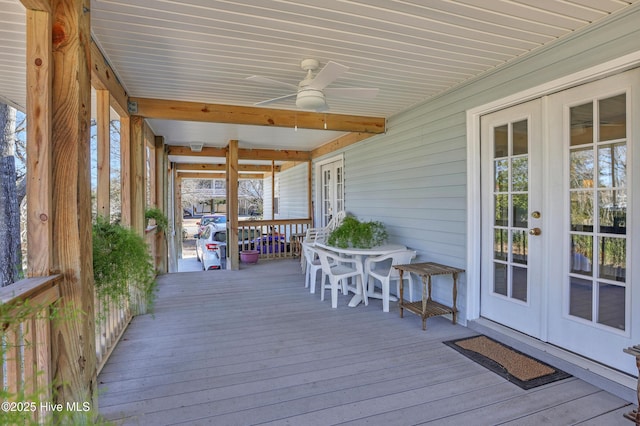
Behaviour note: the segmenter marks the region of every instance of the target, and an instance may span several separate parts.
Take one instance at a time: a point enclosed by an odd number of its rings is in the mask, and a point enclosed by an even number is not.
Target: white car
[[[226,231],[217,231],[214,224],[208,224],[204,229],[196,240],[196,252],[197,260],[202,263],[203,270],[207,270],[224,269],[226,266]]]

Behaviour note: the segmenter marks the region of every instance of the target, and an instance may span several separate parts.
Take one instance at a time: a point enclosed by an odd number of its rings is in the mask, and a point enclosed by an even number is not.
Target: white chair
[[[375,279],[381,282],[383,309],[384,312],[389,312],[389,289],[390,281],[397,281],[397,294],[400,295],[399,286],[405,284],[400,282],[400,278],[399,271],[392,267],[393,265],[408,264],[416,257],[416,251],[412,250],[402,250],[379,256],[367,258],[364,265],[365,274],[368,276],[367,291],[370,297],[374,293],[375,285]],[[410,300],[413,301],[413,281],[409,272],[403,275],[403,281],[407,280],[409,284]]]
[[[322,270],[322,266],[316,250],[313,246],[313,243],[302,242],[303,255],[306,263],[305,278],[305,288],[310,288],[310,293],[315,293],[317,277],[317,272]],[[321,282],[321,287],[324,283],[325,279],[325,275],[321,274],[322,281]]]
[[[303,244],[307,243],[308,245],[312,245],[316,242],[324,243],[325,242],[329,232],[324,228],[307,228],[304,239],[302,243]],[[307,274],[307,269],[308,263],[305,256],[301,256],[301,265],[302,273]]]
[[[347,278],[355,277],[357,281],[357,291],[362,291],[364,302],[368,304],[366,293],[362,283],[363,269],[362,262],[356,259],[342,258],[337,254],[316,247],[315,249],[319,257],[322,267],[323,275],[324,275],[321,287],[321,300],[324,300],[325,289],[329,288],[331,291],[331,298],[332,308],[337,308],[338,291],[342,283],[342,293],[346,295],[348,291]],[[329,286],[325,284],[326,278],[329,278]]]
[[[343,221],[346,216],[346,211],[343,210],[336,213],[329,222],[325,228],[329,233],[341,225]]]

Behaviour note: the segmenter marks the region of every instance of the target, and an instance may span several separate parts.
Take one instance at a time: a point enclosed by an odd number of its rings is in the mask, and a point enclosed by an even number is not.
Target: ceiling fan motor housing
[[[317,110],[325,107],[325,98],[323,92],[320,90],[309,88],[301,88],[298,92],[296,100],[296,106],[302,109]]]

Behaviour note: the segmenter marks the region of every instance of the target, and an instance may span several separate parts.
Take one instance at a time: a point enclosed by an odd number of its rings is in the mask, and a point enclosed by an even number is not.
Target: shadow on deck
[[[339,309],[331,310],[329,294],[323,303],[305,288],[298,260],[282,260],[242,266],[241,271],[214,271],[169,274],[161,277],[155,315],[136,316],[100,375],[99,413],[119,424],[136,425],[200,424],[233,425],[271,424],[310,425],[355,424],[384,425],[436,424],[441,425],[536,425],[540,424],[623,425],[631,423],[621,418],[631,404],[578,379],[572,378],[525,391],[445,346],[441,341],[473,335],[473,331],[442,318],[429,319],[426,332],[422,331],[419,317],[409,314],[400,319],[394,302],[389,313],[382,313],[381,300],[372,300],[368,306],[347,307],[350,296],[340,296]]]

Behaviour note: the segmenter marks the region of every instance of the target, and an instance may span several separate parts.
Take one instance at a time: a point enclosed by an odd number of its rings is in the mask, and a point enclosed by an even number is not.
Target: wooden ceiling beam
[[[292,161],[307,161],[311,159],[309,151],[285,150],[254,149],[238,149],[239,159],[244,160]],[[203,147],[200,152],[193,152],[189,146],[177,146],[173,145],[168,147],[168,154],[178,156],[211,157],[226,157],[227,148],[207,147]]]
[[[118,80],[113,70],[94,41],[91,39],[91,83],[94,88],[101,90],[109,90],[111,107],[122,117],[129,116],[128,105],[128,95]]]
[[[184,156],[203,157],[218,157],[225,158],[227,150],[226,148],[208,147],[203,147],[200,152],[193,152],[189,146],[181,146],[169,145],[168,148],[168,155]]]
[[[361,141],[370,137],[374,136],[373,134],[363,133],[349,133],[349,134],[342,136],[331,141],[311,151],[311,158],[314,159],[325,155]]]
[[[379,134],[385,132],[385,118],[381,117],[358,116],[290,110],[283,110],[253,107],[237,106],[157,99],[131,97],[130,102],[130,110],[132,114],[139,115],[147,118],[221,123],[278,127],[325,130]]]
[[[176,163],[175,168],[179,171],[222,171],[226,170],[226,164],[198,164]],[[238,164],[238,172],[271,172],[272,169],[270,165],[262,165],[242,164]],[[276,172],[279,172],[281,168],[280,166],[275,166]]]
[[[226,173],[198,172],[182,172],[178,171],[178,177],[182,178],[203,179],[226,179]],[[245,179],[262,179],[266,176],[262,173],[238,173],[238,179],[242,180]]]
[[[306,161],[310,160],[310,151],[284,150],[256,149],[239,149],[238,151],[239,159],[246,160],[260,160],[283,161]]]
[[[30,10],[41,11],[51,13],[52,9],[50,0],[20,0],[23,5],[25,9]]]

